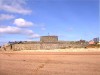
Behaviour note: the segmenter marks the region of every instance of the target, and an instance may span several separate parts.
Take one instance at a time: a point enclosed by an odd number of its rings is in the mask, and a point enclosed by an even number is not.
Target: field
[[[34,52],[28,51],[30,52],[24,51],[18,52],[14,51],[16,52],[0,52],[0,75],[100,75],[100,52]]]

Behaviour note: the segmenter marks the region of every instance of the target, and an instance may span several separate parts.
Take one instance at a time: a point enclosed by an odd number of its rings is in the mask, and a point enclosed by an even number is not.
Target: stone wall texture
[[[41,36],[40,39],[41,42],[58,42],[58,36]]]
[[[35,43],[37,44],[33,43],[34,44],[30,43],[16,44],[12,45],[12,49],[11,49],[10,44],[7,48],[8,51],[9,49],[14,50],[16,51],[21,50],[36,50],[49,49],[59,49],[72,48],[83,48],[88,44],[86,43],[81,44],[79,43],[68,43],[70,42],[66,43],[68,42],[64,43],[60,42],[56,43],[43,43],[39,42],[41,43]]]
[[[67,41],[58,41],[58,37],[56,36],[42,36],[40,39],[40,41],[36,41],[26,42],[22,42],[18,43],[10,44],[1,48],[0,50],[8,50],[6,51],[12,50],[16,51],[21,50],[36,50],[49,49],[59,49],[72,48],[82,48],[87,46],[89,44],[86,42],[81,42]]]
[[[13,50],[36,50],[40,49],[40,44],[14,44],[13,46]]]

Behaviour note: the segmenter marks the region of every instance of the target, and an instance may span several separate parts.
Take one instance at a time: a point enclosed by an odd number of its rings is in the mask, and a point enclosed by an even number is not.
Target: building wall
[[[58,45],[59,47],[58,43],[42,43],[40,48],[43,49],[58,49]]]
[[[88,43],[83,43],[71,42],[66,42],[62,43],[59,43],[59,48],[82,48],[86,47]]]
[[[36,43],[32,44],[14,44],[13,46],[13,50],[35,50],[40,49],[40,44],[36,44],[38,43],[34,44]]]
[[[19,50],[36,50],[49,49],[58,49],[71,48],[81,48],[86,46],[88,44],[86,43],[82,43],[84,44],[71,42],[66,42],[62,43],[64,42],[50,43],[43,43],[39,42],[41,43],[28,43],[24,44],[26,43],[22,44],[16,44],[12,45],[12,50],[16,50],[14,51]],[[7,48],[7,49],[11,49],[11,46],[10,46],[8,47]]]
[[[58,41],[58,36],[41,36],[40,41],[36,41],[26,42],[28,41],[24,42],[18,42],[13,44],[13,43],[9,45],[8,45],[4,48],[2,49],[7,50],[16,50],[14,51],[19,50],[35,50],[42,49],[40,50],[45,49],[59,49],[72,48],[81,48],[86,46],[88,44],[85,42],[80,41],[82,42],[78,41],[78,42],[71,41],[70,42],[68,41]]]
[[[40,39],[41,42],[58,42],[58,36],[41,36]]]

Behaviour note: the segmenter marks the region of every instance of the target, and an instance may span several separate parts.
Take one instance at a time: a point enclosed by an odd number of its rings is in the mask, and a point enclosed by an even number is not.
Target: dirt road
[[[100,53],[89,53],[91,54],[87,53],[84,54],[80,53],[66,53],[64,52],[65,53],[57,52],[59,53],[55,52],[45,52],[47,53],[41,52],[24,52],[18,53],[10,52],[12,53],[7,52],[5,53],[1,52],[0,55],[0,75],[100,75]]]

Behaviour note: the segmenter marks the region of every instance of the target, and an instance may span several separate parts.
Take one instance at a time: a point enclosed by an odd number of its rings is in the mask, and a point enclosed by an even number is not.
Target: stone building
[[[47,50],[52,49],[59,49],[72,48],[81,48],[87,46],[87,45],[89,43],[85,42],[77,41],[79,42],[75,41],[60,41],[58,40],[58,36],[41,36],[40,39],[40,41],[30,41],[32,42],[27,41],[15,42],[12,43],[7,46],[6,45],[6,50],[16,50],[14,51],[19,50],[36,50],[49,49]]]
[[[41,36],[40,38],[40,42],[58,42],[58,36]]]

